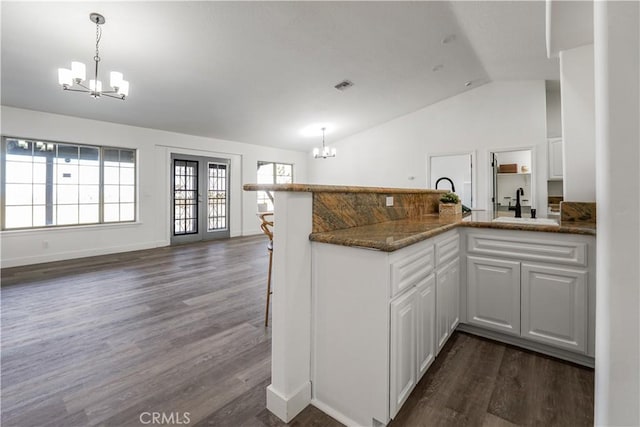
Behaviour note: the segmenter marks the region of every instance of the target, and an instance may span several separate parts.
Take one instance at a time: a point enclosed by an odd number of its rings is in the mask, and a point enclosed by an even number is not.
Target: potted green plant
[[[439,215],[462,215],[462,207],[459,196],[453,192],[449,192],[444,194],[440,197],[439,210]]]

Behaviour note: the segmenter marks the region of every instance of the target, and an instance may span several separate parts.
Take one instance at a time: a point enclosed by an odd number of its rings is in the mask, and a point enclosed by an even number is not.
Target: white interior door
[[[458,195],[465,206],[473,207],[473,157],[471,153],[463,153],[459,154],[436,154],[429,156],[429,187],[454,191]]]

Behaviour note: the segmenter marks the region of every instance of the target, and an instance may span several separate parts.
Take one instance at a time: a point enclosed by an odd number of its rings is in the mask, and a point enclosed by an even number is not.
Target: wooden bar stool
[[[269,326],[268,325],[268,320],[270,299],[271,293],[272,295],[271,286],[272,260],[273,256],[273,226],[274,224],[273,220],[268,220],[267,217],[274,217],[272,212],[258,214],[261,221],[261,229],[265,235],[270,239],[267,245],[267,249],[269,254],[268,279],[267,280],[267,296],[266,300],[265,321],[265,327]]]

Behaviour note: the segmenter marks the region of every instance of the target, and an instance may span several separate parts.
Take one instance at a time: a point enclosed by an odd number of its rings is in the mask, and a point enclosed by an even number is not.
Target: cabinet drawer
[[[587,244],[580,242],[573,242],[546,240],[522,239],[518,239],[510,237],[498,237],[490,235],[476,234],[469,234],[467,237],[467,252],[498,257],[514,258],[525,260],[530,260],[581,266],[587,266]]]
[[[393,254],[390,259],[391,289],[391,298],[399,294],[410,287],[415,285],[421,280],[428,276],[434,269],[434,250],[432,244],[420,244],[406,250],[402,250]]]
[[[441,266],[457,257],[459,253],[459,236],[457,232],[436,243],[435,251],[436,261],[436,266]]]

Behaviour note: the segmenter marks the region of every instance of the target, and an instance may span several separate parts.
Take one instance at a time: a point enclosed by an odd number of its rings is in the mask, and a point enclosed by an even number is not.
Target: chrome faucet
[[[520,199],[521,194],[523,197],[524,193],[523,187],[522,189],[521,187],[516,190],[516,199],[515,212],[515,216],[516,218],[520,218],[522,217],[522,213]]]

